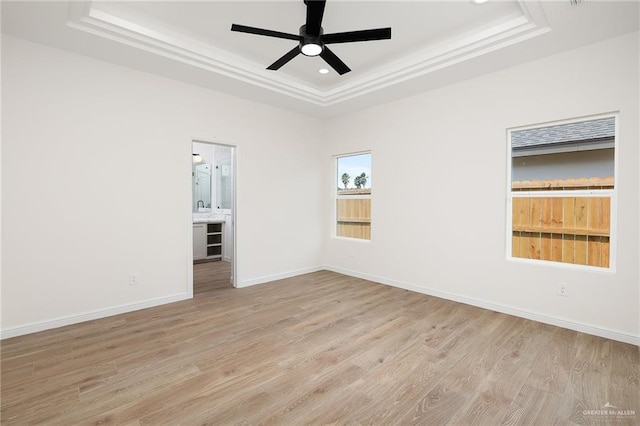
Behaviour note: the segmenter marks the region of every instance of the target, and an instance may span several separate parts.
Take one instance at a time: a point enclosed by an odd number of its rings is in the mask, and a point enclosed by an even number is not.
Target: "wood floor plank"
[[[504,316],[494,313],[493,317],[489,320],[482,321],[484,326],[479,332],[483,332],[495,337],[487,340],[488,343],[480,343],[474,351],[466,353],[462,359],[438,382],[436,386],[421,399],[411,414],[411,422],[419,424],[445,424],[453,413],[458,411],[469,399],[485,377],[490,373],[498,361],[502,346],[510,335],[504,333],[504,328],[500,327],[506,322]],[[492,319],[495,325],[490,324]]]
[[[229,265],[225,261],[194,265],[194,279],[198,280],[194,299],[5,340],[0,348],[2,374],[0,424],[115,424],[122,425],[195,424],[245,424],[258,425],[309,424],[525,424],[639,424],[638,399],[640,368],[637,347],[326,271],[322,271],[242,289],[233,289],[228,282]],[[616,406],[624,412],[614,418],[596,413],[603,407]]]
[[[529,375],[536,356],[539,345],[542,340],[541,327],[537,324],[530,322],[526,322],[511,339],[504,344],[501,349],[501,356],[492,369],[485,377],[481,384],[477,387],[473,397],[457,411],[450,421],[456,424],[498,424],[502,419],[517,396]]]
[[[538,348],[538,355],[531,369],[531,373],[527,379],[526,384],[531,386],[539,390],[561,396],[564,392],[568,382],[571,369],[571,361],[575,355],[575,347],[576,333],[569,330],[558,328],[554,328],[550,333],[545,341],[541,343],[542,346]]]
[[[500,424],[505,425],[549,425],[556,424],[556,411],[558,403],[558,395],[548,392],[527,384],[524,384],[518,395],[513,402],[508,408]]]
[[[639,411],[640,392],[638,384],[638,348],[631,345],[622,344],[579,333],[576,339],[576,356],[573,361],[568,383],[560,402],[557,415],[563,419],[567,419],[577,424],[616,424],[635,425],[639,423],[638,415]],[[610,416],[601,412],[610,410],[608,405],[616,407],[613,411],[634,411],[633,415]]]

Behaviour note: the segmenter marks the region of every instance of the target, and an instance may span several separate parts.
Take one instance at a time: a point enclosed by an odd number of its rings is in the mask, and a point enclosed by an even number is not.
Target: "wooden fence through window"
[[[545,260],[602,267],[609,267],[610,257],[610,220],[611,208],[609,196],[586,197],[569,195],[564,197],[512,197],[512,257]],[[545,181],[527,181],[513,182],[512,191],[598,189],[613,189],[613,178],[603,178],[578,179]]]
[[[371,198],[353,198],[337,198],[337,225],[336,236],[371,240]],[[370,189],[358,190],[357,195],[370,195]],[[343,194],[356,195],[355,190],[349,190],[345,191],[340,191],[339,194]]]

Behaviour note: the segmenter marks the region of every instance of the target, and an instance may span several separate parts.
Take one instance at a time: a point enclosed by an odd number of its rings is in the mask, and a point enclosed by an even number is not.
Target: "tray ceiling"
[[[2,32],[216,90],[321,116],[328,116],[438,87],[607,38],[638,30],[638,2],[586,1],[573,5],[569,0],[549,2],[503,0],[477,4],[471,1],[327,1],[323,22],[326,33],[392,26],[392,40],[332,45],[331,49],[353,70],[341,77],[318,57],[297,57],[278,71],[265,70],[267,66],[296,45],[295,41],[231,32],[231,24],[235,23],[297,34],[305,19],[305,4],[301,1],[263,1],[218,1],[172,2],[168,1],[118,2],[2,2]],[[319,68],[330,68],[329,74],[319,74]]]

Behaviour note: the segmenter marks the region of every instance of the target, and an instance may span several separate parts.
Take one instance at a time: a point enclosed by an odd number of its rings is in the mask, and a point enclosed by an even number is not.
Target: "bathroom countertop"
[[[195,224],[204,223],[225,223],[225,220],[220,219],[216,219],[204,218],[202,219],[194,219],[191,221]]]

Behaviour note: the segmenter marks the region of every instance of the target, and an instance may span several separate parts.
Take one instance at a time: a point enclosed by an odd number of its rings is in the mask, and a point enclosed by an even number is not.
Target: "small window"
[[[612,211],[615,206],[615,165],[616,115],[595,118],[576,120],[537,127],[514,129],[508,131],[510,159],[508,230],[508,257],[515,258],[583,265],[602,268],[612,268]]]
[[[355,154],[336,157],[337,182],[336,197],[336,236],[367,240],[371,240],[371,189],[372,185],[371,170],[371,153]]]

